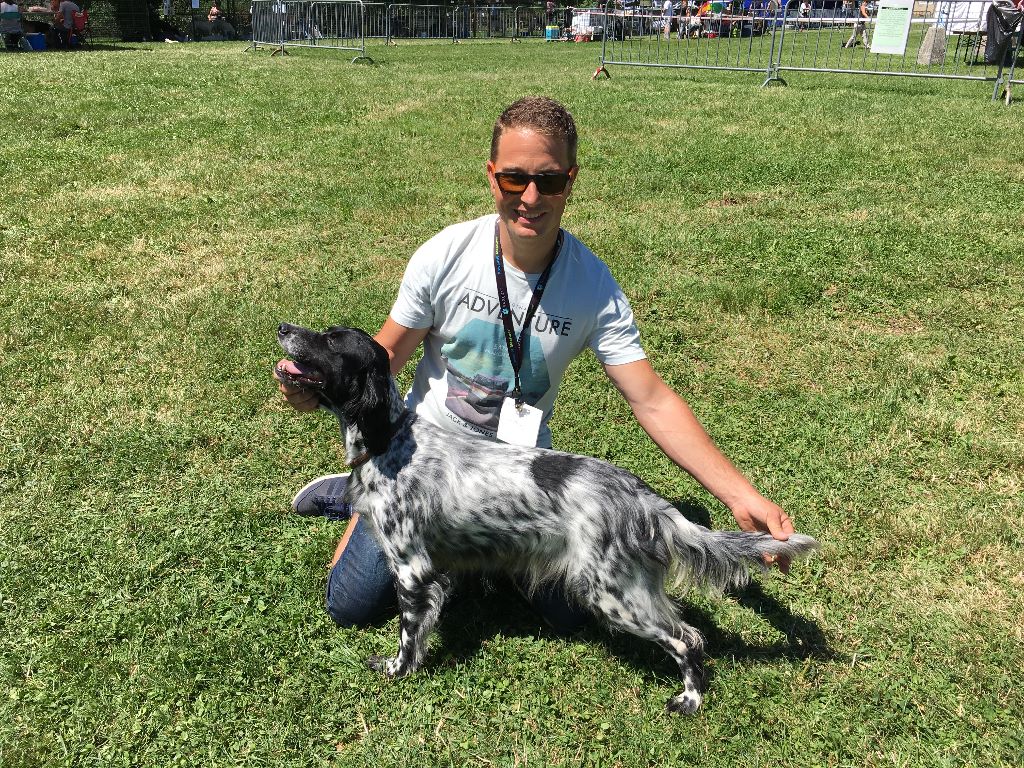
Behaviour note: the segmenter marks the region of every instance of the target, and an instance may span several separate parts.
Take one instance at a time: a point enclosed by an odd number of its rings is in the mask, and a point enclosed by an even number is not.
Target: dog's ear
[[[362,375],[363,380],[360,395],[352,405],[354,420],[361,434],[367,450],[371,455],[380,455],[386,451],[391,439],[390,404],[389,399],[391,390],[388,370],[379,370],[379,365],[366,370]]]

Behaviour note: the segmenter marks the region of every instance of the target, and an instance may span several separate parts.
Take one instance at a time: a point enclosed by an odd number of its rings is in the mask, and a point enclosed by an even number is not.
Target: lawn
[[[1023,599],[1024,389],[1021,361],[1024,280],[1018,109],[989,103],[990,85],[795,74],[788,88],[759,89],[759,75],[613,68],[611,80],[591,82],[599,48],[526,42],[371,46],[372,66],[314,50],[274,58],[237,44],[163,45],[4,57],[0,301],[0,766],[912,766],[1021,765]],[[684,596],[684,616],[708,636],[709,694],[695,718],[668,718],[661,707],[679,684],[659,650],[595,627],[570,640],[555,637],[499,585],[468,590],[443,619],[427,668],[410,679],[390,683],[363,667],[365,656],[394,649],[398,622],[361,630],[337,630],[321,608],[325,571],[341,526],[288,514],[290,495],[312,476],[342,468],[336,425],[326,414],[300,416],[283,405],[270,379],[277,321],[379,327],[412,250],[443,226],[490,210],[483,169],[493,119],[509,101],[538,92],[568,103],[581,127],[581,171],[564,224],[607,261],[630,297],[653,365],[691,404],[724,451],[823,546],[818,558],[725,597]],[[697,520],[732,528],[731,514],[659,453],[589,356],[571,367],[553,425],[557,448],[599,456],[631,470]]]

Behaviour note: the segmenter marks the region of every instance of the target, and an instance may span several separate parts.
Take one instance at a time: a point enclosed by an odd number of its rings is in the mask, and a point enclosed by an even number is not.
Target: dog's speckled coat
[[[657,643],[678,663],[685,689],[666,702],[669,712],[693,713],[701,704],[701,635],[679,618],[664,589],[667,577],[718,590],[746,583],[751,567],[764,570],[763,555],[800,558],[818,547],[814,538],[796,533],[783,542],[761,533],[711,531],[691,522],[634,475],[600,460],[549,450],[509,445],[439,429],[408,412],[391,376],[387,352],[362,330],[337,327],[322,333],[282,323],[277,334],[282,347],[304,370],[303,385],[315,382],[323,403],[340,421],[349,461],[357,463],[347,487],[347,501],[371,524],[395,575],[400,611],[401,638],[396,657],[370,660],[371,666],[392,677],[407,675],[421,666],[428,635],[439,617],[447,587],[446,572],[470,569],[498,569],[523,575],[533,585],[552,580],[562,580],[570,596],[612,626]]]

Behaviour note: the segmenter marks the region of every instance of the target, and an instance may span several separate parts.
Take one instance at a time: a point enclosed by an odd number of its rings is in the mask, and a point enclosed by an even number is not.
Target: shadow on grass
[[[65,53],[73,54],[83,52],[113,52],[126,53],[141,50],[153,50],[152,47],[138,45],[134,47],[128,47],[128,43],[120,43],[112,41],[100,41],[96,42],[90,42],[83,46],[75,46],[69,49],[54,45],[48,45],[45,49],[33,51],[32,54]]]
[[[498,634],[510,637],[535,636],[557,638],[557,634],[546,627],[540,617],[506,578],[498,576],[479,578],[468,576],[445,608],[437,630],[438,640],[434,647],[434,663],[446,664],[471,658],[478,653],[484,640]],[[756,613],[782,634],[785,639],[768,645],[752,644],[736,633],[720,629],[711,613],[683,600],[675,600],[679,616],[705,636],[705,654],[712,658],[724,657],[740,661],[772,661],[834,660],[836,656],[818,625],[809,619],[795,614],[753,580],[748,586],[733,595],[742,606]],[[675,665],[655,643],[642,641],[629,634],[609,631],[600,620],[591,620],[574,638],[601,644],[614,656],[638,670],[675,677],[678,673]],[[704,507],[685,501],[674,504],[681,513],[693,522],[710,527],[710,516]],[[706,682],[710,683],[710,673],[705,669]]]

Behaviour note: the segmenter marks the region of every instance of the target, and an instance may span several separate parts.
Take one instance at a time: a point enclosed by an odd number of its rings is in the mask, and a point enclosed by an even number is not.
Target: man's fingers
[[[289,404],[295,409],[301,412],[307,412],[312,411],[319,407],[319,396],[316,392],[300,387],[295,386],[280,377],[280,371],[294,372],[298,370],[290,361],[280,360],[273,370],[273,378],[277,382],[279,390]]]
[[[790,534],[794,533],[794,528],[792,522],[784,512],[779,515],[769,515],[766,521],[768,526],[768,531],[775,539],[782,540],[788,539]]]

